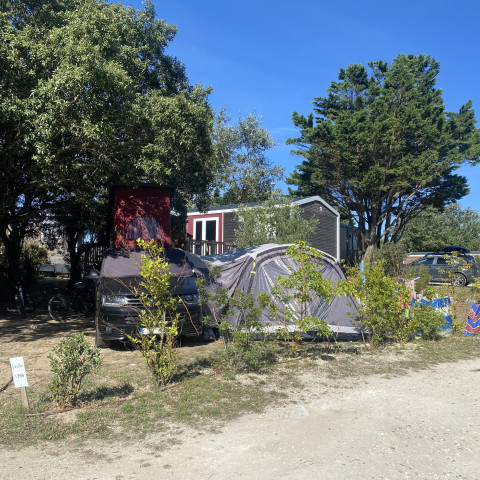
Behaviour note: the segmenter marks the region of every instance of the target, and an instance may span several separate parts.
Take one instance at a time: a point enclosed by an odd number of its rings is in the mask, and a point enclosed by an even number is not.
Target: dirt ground
[[[227,424],[214,433],[185,427],[181,433],[173,429],[153,434],[139,444],[96,439],[81,447],[67,443],[48,443],[16,451],[0,447],[0,478],[4,480],[34,480],[55,479],[76,480],[219,479],[378,479],[480,479],[480,399],[480,351],[479,356],[472,360],[436,366],[431,369],[391,378],[373,376],[360,379],[334,379],[303,372],[301,382],[305,388],[291,394],[288,402],[272,406],[260,414],[249,414]],[[47,374],[49,369],[47,355],[60,338],[81,328],[93,339],[93,326],[80,317],[61,324],[51,321],[45,313],[32,314],[21,322],[14,311],[4,309],[0,313],[0,358],[2,362],[13,356],[23,356],[27,367],[27,374],[33,381]],[[129,364],[136,352],[111,350],[104,353],[107,358]],[[10,374],[9,365],[0,362],[0,389]],[[164,448],[174,438],[172,447]]]

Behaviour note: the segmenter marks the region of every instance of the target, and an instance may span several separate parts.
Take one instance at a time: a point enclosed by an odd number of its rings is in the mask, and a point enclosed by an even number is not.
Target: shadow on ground
[[[13,302],[0,304],[0,337],[4,343],[13,342],[38,340],[46,337],[50,338],[87,330],[93,328],[94,322],[93,314],[88,317],[72,312],[67,317],[65,321],[59,322],[51,319],[48,313],[48,303],[51,297],[65,290],[68,280],[64,278],[40,278],[33,287],[25,290],[34,305],[27,305],[25,318],[21,318]]]

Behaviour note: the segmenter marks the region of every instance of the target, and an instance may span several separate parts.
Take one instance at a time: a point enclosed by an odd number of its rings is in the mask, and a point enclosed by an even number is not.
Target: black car
[[[109,347],[111,340],[125,341],[128,336],[141,335],[142,329],[139,314],[143,306],[140,300],[135,294],[142,280],[139,271],[141,260],[141,255],[147,253],[140,251],[111,250],[107,252],[104,258],[99,278],[97,282],[95,326],[95,345],[102,348]],[[202,332],[203,318],[194,269],[187,256],[185,251],[177,249],[169,249],[164,251],[171,275],[170,281],[172,294],[180,300],[177,310],[179,317],[179,334],[183,336],[199,336]]]
[[[427,268],[433,282],[449,282],[456,286],[464,286],[475,281],[479,276],[479,269],[473,255],[465,254],[457,254],[447,253],[442,251],[428,254],[421,258],[411,263],[410,266],[417,270],[423,267]]]

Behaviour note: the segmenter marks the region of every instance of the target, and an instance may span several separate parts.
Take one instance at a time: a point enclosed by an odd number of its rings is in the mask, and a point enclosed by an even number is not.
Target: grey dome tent
[[[208,268],[218,266],[220,270],[219,278],[207,280],[207,288],[210,293],[214,293],[222,288],[226,288],[230,297],[238,290],[251,293],[255,299],[261,292],[270,292],[278,276],[287,276],[300,267],[285,253],[289,245],[268,244],[246,249],[233,250],[219,255],[202,257],[194,255],[190,257],[195,266],[208,277]],[[333,334],[339,338],[360,336],[360,328],[354,323],[358,316],[358,303],[354,297],[336,296],[330,304],[324,299],[315,296],[309,307],[307,314],[324,319],[328,324]],[[322,273],[324,277],[334,282],[345,278],[338,262],[334,257],[322,252]],[[268,310],[263,310],[259,321],[271,331],[285,327],[282,323],[275,319],[270,318]],[[226,319],[234,325],[238,325],[240,321],[240,314],[236,313]],[[293,331],[294,327],[292,322],[287,328]]]

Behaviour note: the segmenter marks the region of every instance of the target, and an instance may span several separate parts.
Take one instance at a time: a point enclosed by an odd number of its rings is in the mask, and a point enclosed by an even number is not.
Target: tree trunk
[[[11,230],[8,226],[2,225],[0,233],[0,237],[4,247],[7,260],[7,265],[6,270],[8,279],[12,286],[16,286],[21,281],[20,260],[22,248],[22,236],[17,232]]]
[[[70,263],[70,278],[67,287],[69,291],[73,288],[76,283],[81,280],[82,276],[81,259],[81,255],[77,251],[77,247],[78,237],[77,234],[67,237],[67,246],[69,255]]]
[[[370,244],[367,248],[364,254],[363,259],[364,262],[369,263],[372,261],[374,254],[377,249],[377,248],[376,244]]]

